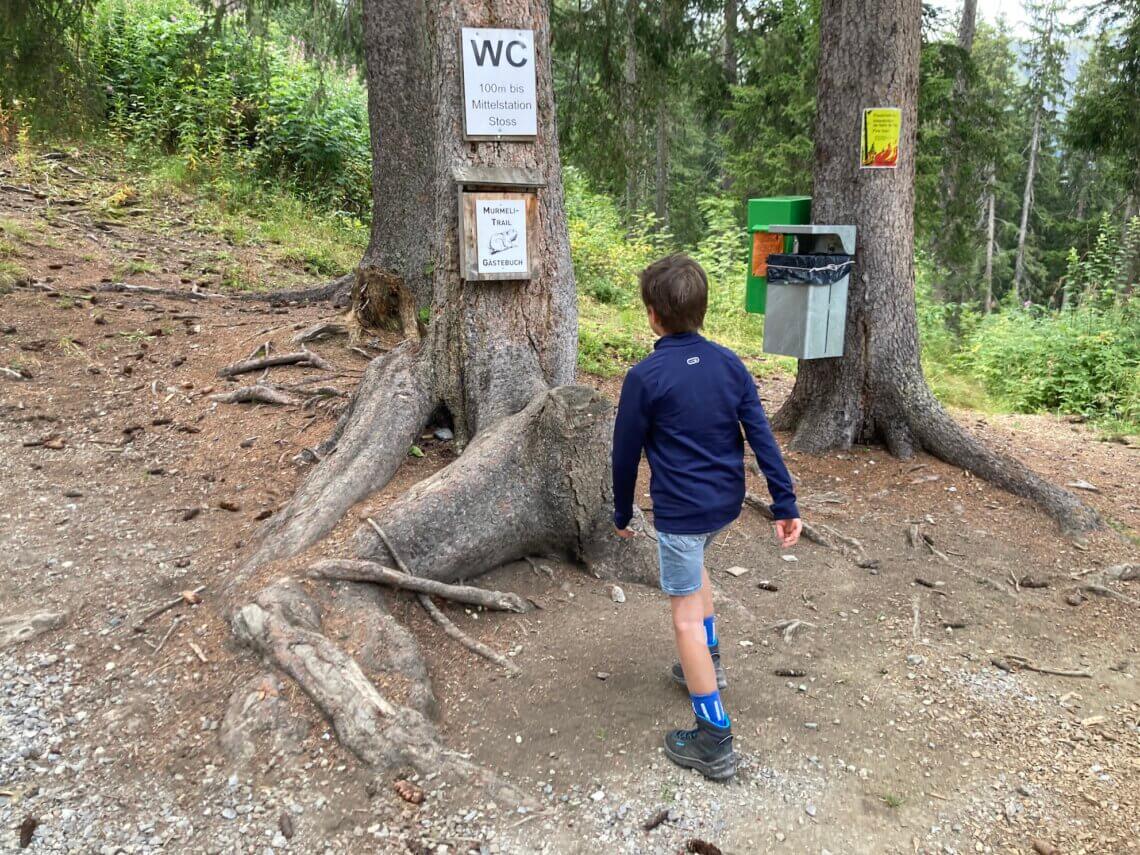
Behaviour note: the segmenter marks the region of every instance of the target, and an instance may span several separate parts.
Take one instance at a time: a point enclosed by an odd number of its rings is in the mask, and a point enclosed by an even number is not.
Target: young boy
[[[728,779],[735,773],[731,725],[718,691],[727,685],[720,657],[709,578],[703,556],[715,536],[739,516],[745,492],[742,430],[756,456],[772,496],[777,540],[785,548],[796,544],[802,528],[791,480],[760,403],[753,378],[735,353],[698,335],[707,307],[707,279],[702,267],[685,255],[673,255],[651,264],[640,276],[640,288],[651,328],[660,337],[652,354],[628,371],[623,387],[616,419],[613,451],[614,521],[618,536],[628,538],[637,473],[643,448],[651,469],[651,494],[658,541],[661,588],[670,596],[675,639],[681,662],[673,667],[673,678],[688,689],[696,719],[696,728],[666,733],[664,751],[678,765],[696,769],[711,779]]]

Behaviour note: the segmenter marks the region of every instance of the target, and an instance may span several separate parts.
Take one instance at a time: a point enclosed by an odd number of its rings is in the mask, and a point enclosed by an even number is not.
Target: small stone
[[[751,647],[755,644],[752,641],[745,639],[739,641],[739,645],[746,648]]]
[[[604,790],[599,790],[593,793],[592,793],[590,797],[593,802],[599,802],[603,800],[605,796]]]
[[[779,842],[784,842],[787,836],[782,832],[777,831],[775,835],[775,839]]]
[[[612,675],[608,672],[600,671],[596,673],[597,680],[605,681]]]
[[[625,593],[621,587],[613,584],[610,591],[611,599],[615,604],[621,604],[626,602],[626,597]]]
[[[906,657],[907,664],[913,667],[919,667],[925,663],[925,659],[923,656],[916,654],[911,654]]]
[[[237,816],[237,812],[233,808],[227,807],[221,811],[221,815],[228,820],[234,820]]]
[[[743,575],[748,572],[750,568],[739,566],[733,566],[726,569],[725,572],[734,577],[738,577]]]
[[[433,433],[436,439],[443,441],[450,441],[454,439],[454,434],[452,430],[445,427],[441,427],[436,429]]]
[[[808,803],[805,808],[805,811],[809,817],[815,817],[817,812],[816,806],[812,803]]]
[[[786,554],[785,555],[781,555],[781,559],[786,562],[798,562],[798,557],[794,555]]]
[[[819,725],[815,722],[805,722],[804,725],[805,728],[811,730],[818,730]]]

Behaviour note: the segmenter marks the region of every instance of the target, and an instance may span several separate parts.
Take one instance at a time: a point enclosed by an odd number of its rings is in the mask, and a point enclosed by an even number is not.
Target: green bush
[[[638,221],[632,230],[625,227],[617,206],[611,198],[590,189],[581,173],[572,166],[564,170],[565,203],[572,256],[578,290],[602,304],[622,306],[636,298],[639,272],[659,255],[658,248],[659,240],[650,234],[651,218],[645,218]]]
[[[582,319],[579,325],[579,345],[578,366],[585,372],[599,376],[608,377],[624,373],[627,368],[647,356],[651,350],[651,346],[644,341],[636,338],[627,330]]]
[[[105,0],[98,8],[90,39],[90,59],[108,95],[108,118],[113,129],[142,148],[157,147],[167,153],[180,153],[193,161],[232,158],[268,181],[284,182],[324,207],[338,208],[357,215],[367,214],[370,206],[370,155],[365,89],[358,81],[319,70],[282,46],[255,37],[239,26],[224,26],[218,31],[191,0]]]
[[[1134,296],[1119,305],[1104,309],[1089,305],[1052,312],[1035,307],[1008,310],[984,317],[967,341],[960,360],[998,400],[1017,412],[1045,411],[1080,414],[1093,419],[1140,424],[1140,298]]]

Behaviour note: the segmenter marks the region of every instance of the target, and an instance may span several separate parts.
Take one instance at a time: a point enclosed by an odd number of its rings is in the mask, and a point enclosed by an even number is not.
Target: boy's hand
[[[802,521],[798,518],[791,519],[779,520],[775,522],[775,530],[777,538],[781,547],[785,548],[793,546],[798,542],[802,529]]]
[[[615,532],[619,538],[626,540],[633,538],[636,534],[636,532],[628,528],[618,529],[615,528]]]

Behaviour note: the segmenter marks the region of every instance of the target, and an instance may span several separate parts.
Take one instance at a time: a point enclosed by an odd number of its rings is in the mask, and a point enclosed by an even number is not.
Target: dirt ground
[[[508,777],[544,806],[536,811],[434,788],[420,807],[408,804],[340,747],[327,724],[287,677],[273,675],[230,636],[231,581],[265,518],[286,500],[308,467],[295,459],[329,432],[342,397],[324,396],[286,407],[216,403],[209,396],[237,387],[216,372],[268,340],[285,352],[294,333],[323,317],[320,307],[282,308],[235,298],[182,299],[150,292],[99,290],[117,282],[180,291],[217,290],[200,261],[225,242],[189,227],[174,207],[101,227],[81,179],[43,189],[15,180],[0,162],[0,216],[26,278],[0,303],[0,533],[0,618],[39,612],[65,613],[58,627],[0,650],[0,849],[61,852],[602,852],[701,852],[697,840],[729,853],[921,853],[1140,853],[1140,582],[1114,582],[1107,568],[1140,560],[1140,457],[1135,446],[1098,441],[1092,428],[1049,417],[957,414],[973,431],[1057,483],[1088,482],[1084,496],[1110,524],[1084,541],[1072,542],[1031,505],[928,457],[898,462],[876,447],[818,457],[788,455],[806,518],[858,539],[872,565],[807,542],[781,555],[760,515],[748,507],[710,554],[741,769],[733,783],[718,785],[672,767],[658,748],[662,731],[691,721],[686,696],[665,676],[672,659],[667,601],[654,589],[630,586],[615,603],[611,584],[551,560],[503,566],[477,582],[537,600],[541,610],[508,616],[443,604],[460,628],[512,657],[524,673],[510,679],[445,638],[409,597],[380,593],[424,648],[447,743]],[[315,557],[345,554],[345,540],[364,517],[455,456],[451,444],[427,435],[388,488],[356,508],[330,538],[290,565],[300,574]],[[278,729],[251,740],[253,755],[236,759],[218,741],[230,696],[245,685],[278,704]],[[351,391],[369,354],[339,340],[312,345],[334,368],[274,367],[273,382]],[[366,658],[367,620],[355,590],[306,580],[325,608],[334,641]],[[202,585],[200,605],[180,604],[133,629],[140,617]],[[771,410],[788,391],[779,378],[761,389]],[[155,262],[156,272],[123,273],[139,255]],[[1079,593],[1097,581],[1126,599]],[[788,636],[771,626],[793,618],[806,622]],[[1064,675],[1011,667],[1009,656]],[[641,825],[664,810],[665,820],[648,832]]]

